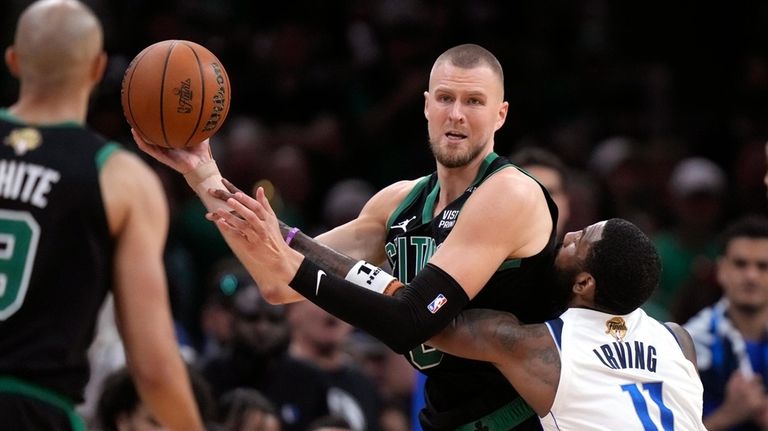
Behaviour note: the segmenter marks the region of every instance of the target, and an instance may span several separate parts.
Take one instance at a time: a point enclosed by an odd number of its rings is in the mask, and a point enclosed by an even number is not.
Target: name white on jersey
[[[45,208],[47,205],[47,194],[52,190],[52,186],[60,180],[60,174],[58,171],[34,164],[21,162],[17,162],[13,160],[0,160],[0,197],[8,199],[18,200],[24,203],[28,203],[40,208]]]

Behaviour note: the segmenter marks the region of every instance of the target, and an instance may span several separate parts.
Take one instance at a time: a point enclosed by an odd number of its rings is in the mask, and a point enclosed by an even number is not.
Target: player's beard
[[[569,268],[556,268],[554,276],[556,285],[555,302],[556,306],[564,311],[570,304],[573,293],[573,286],[575,281],[576,275],[580,273],[582,269],[578,267],[571,267]]]
[[[482,145],[470,148],[466,150],[454,151],[449,151],[442,148],[437,144],[430,140],[430,148],[436,160],[442,165],[448,168],[459,168],[467,165],[478,157],[482,152],[486,145]]]

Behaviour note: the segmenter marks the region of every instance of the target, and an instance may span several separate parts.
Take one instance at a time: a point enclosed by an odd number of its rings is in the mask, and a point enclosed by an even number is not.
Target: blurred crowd
[[[516,158],[520,166],[544,165],[556,170],[556,183],[545,184],[561,196],[561,233],[610,217],[622,217],[639,225],[657,242],[664,264],[662,285],[646,310],[653,316],[682,323],[719,298],[719,290],[694,288],[715,285],[715,260],[720,252],[716,238],[729,222],[747,213],[766,212],[766,140],[768,136],[768,3],[753,1],[730,4],[697,3],[695,8],[661,1],[617,2],[598,0],[532,2],[396,0],[322,2],[289,0],[268,6],[247,0],[124,1],[87,0],[104,22],[109,69],[93,101],[89,123],[103,135],[134,148],[120,106],[120,85],[126,65],[144,47],[164,39],[187,39],[206,45],[224,63],[232,84],[231,115],[211,143],[223,174],[244,190],[263,185],[282,219],[312,235],[349,221],[376,190],[398,179],[418,177],[434,170],[423,119],[423,96],[431,63],[447,47],[466,42],[478,43],[496,54],[503,66],[510,113],[496,140],[498,153]],[[310,420],[339,413],[353,429],[408,429],[414,372],[383,345],[307,304],[274,308],[262,302],[214,227],[203,216],[205,210],[177,173],[153,164],[163,179],[171,206],[172,224],[167,250],[167,267],[179,337],[196,372],[202,372],[216,405],[228,406],[218,417],[223,424],[252,404],[282,420],[283,430],[308,429]],[[13,21],[28,1],[0,1],[0,36],[6,46],[12,39]],[[93,349],[110,371],[119,366],[115,340],[104,330]],[[0,106],[7,106],[16,95],[15,81],[0,73]],[[372,400],[339,382],[370,382]],[[546,151],[535,156],[554,162],[525,162],[532,148]],[[283,371],[289,375],[277,382],[265,382],[263,375],[280,376]],[[316,380],[317,400],[304,386]],[[311,364],[303,375],[292,361]],[[89,409],[96,410],[97,389],[93,389]],[[546,172],[529,170],[544,183]],[[260,392],[250,393],[237,382]],[[337,401],[317,404],[319,398]]]

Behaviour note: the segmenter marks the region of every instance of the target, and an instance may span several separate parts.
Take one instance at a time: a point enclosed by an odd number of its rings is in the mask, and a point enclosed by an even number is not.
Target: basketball
[[[212,136],[222,125],[228,113],[230,104],[230,82],[224,67],[214,54],[200,44],[184,40],[166,40],[154,44],[141,51],[130,63],[123,77],[121,93],[122,110],[127,121],[147,143],[168,148],[179,148],[198,143]]]

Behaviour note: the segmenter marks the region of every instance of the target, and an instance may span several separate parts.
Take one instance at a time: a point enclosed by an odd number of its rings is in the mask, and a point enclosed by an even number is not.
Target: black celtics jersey
[[[117,146],[107,142],[93,132],[72,122],[43,127],[29,127],[10,116],[6,110],[0,110],[0,377],[14,377],[49,389],[80,402],[89,371],[86,353],[93,337],[95,321],[112,279],[113,241],[110,236],[98,178],[99,166]]]
[[[449,355],[426,345],[421,345],[406,355],[409,363],[428,376],[425,387],[426,407],[420,418],[426,429],[451,429],[487,415],[517,397],[516,393],[500,372],[489,363],[464,359]],[[450,233],[460,214],[463,205],[475,190],[490,176],[502,169],[516,169],[509,161],[492,152],[484,161],[474,182],[464,193],[433,217],[439,191],[436,173],[422,178],[389,219],[386,247],[386,252],[395,277],[405,283],[412,281],[418,271],[422,269],[435,251]],[[538,254],[528,258],[505,261],[479,293],[469,304],[467,308],[487,308],[512,312],[525,322],[541,322],[553,317],[557,312],[552,306],[552,298],[547,295],[552,281],[552,266],[555,252],[557,207],[544,189],[551,215],[553,228],[548,245]]]

